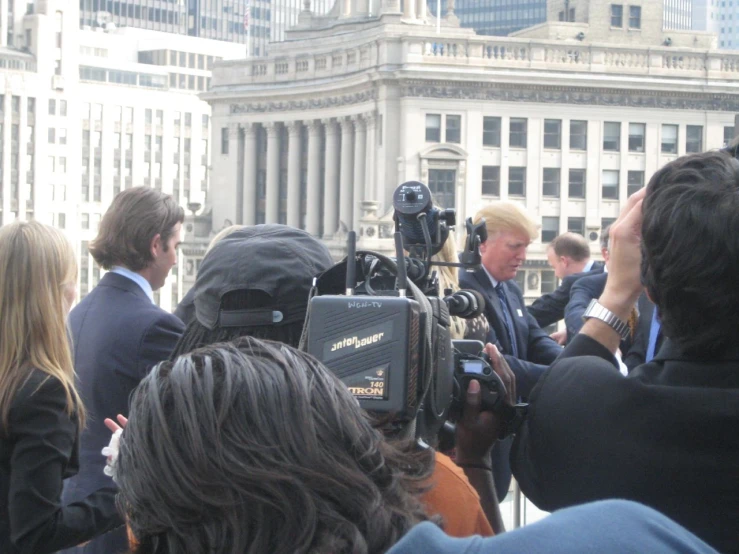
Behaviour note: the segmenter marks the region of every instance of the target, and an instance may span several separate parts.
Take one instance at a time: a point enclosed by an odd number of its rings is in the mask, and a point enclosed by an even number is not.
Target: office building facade
[[[207,213],[211,163],[211,133],[210,106],[197,95],[206,89],[211,73],[209,68],[217,59],[243,57],[243,45],[131,28],[87,30],[79,29],[79,13],[76,4],[61,0],[40,1],[14,19],[12,45],[7,44],[7,31],[0,49],[0,225],[16,220],[35,219],[65,229],[79,256],[79,292],[82,297],[98,282],[101,272],[88,254],[89,241],[95,237],[101,217],[117,192],[133,186],[151,186],[173,195],[188,213],[178,264],[157,296],[157,300],[166,310],[174,307],[195,278],[196,263],[203,254],[209,235],[193,215]]]
[[[547,18],[547,0],[455,0],[454,5],[454,12],[459,19],[462,27],[474,29],[478,34],[504,36],[519,30],[545,22]],[[428,5],[432,13],[436,14],[436,4],[432,0]],[[444,9],[446,2],[444,1],[441,8]]]

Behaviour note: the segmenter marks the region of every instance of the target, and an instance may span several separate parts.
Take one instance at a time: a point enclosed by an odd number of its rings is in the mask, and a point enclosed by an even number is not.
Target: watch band
[[[612,312],[600,304],[596,299],[592,299],[582,317],[585,320],[592,318],[598,319],[608,325],[618,333],[622,339],[627,339],[630,334],[630,329],[627,323],[621,319]]]

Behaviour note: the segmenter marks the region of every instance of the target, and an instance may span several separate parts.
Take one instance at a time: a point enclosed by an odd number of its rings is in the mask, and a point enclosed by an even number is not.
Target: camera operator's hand
[[[515,405],[517,401],[516,386],[516,380],[515,375],[504,357],[499,351],[495,345],[488,343],[485,347],[485,351],[491,360],[493,369],[502,381],[506,389],[506,395],[505,402],[510,405]]]
[[[456,446],[457,452],[456,461],[460,464],[490,464],[490,453],[493,445],[499,437],[502,426],[497,416],[490,411],[480,411],[481,401],[481,392],[480,383],[476,380],[472,380],[468,387],[461,419],[456,423]],[[512,405],[516,403],[515,376],[503,357],[494,345],[488,343],[485,348],[486,354],[490,357],[494,371],[498,374],[506,388],[505,403]]]

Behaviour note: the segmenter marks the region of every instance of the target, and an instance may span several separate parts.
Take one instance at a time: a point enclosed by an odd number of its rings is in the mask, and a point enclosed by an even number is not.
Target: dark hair
[[[642,275],[650,297],[658,307],[665,335],[679,344],[685,352],[695,352],[701,355],[719,354],[736,341],[739,324],[739,197],[739,162],[722,153],[709,152],[680,157],[657,171],[649,182],[643,206]]]
[[[590,255],[590,249],[587,241],[582,235],[572,232],[568,232],[559,235],[552,240],[549,245],[557,256],[567,256],[578,262],[589,259]]]
[[[143,269],[153,260],[150,248],[152,239],[159,233],[166,252],[168,241],[176,224],[184,222],[184,211],[171,196],[149,187],[134,187],[123,191],[116,196],[102,219],[97,237],[90,244],[89,251],[97,263],[106,270],[121,264],[134,272]]]
[[[185,331],[177,343],[170,357],[173,360],[198,348],[221,342],[227,342],[243,336],[249,336],[283,343],[298,348],[304,324],[303,320],[279,325],[242,326],[238,327],[221,327],[217,324],[214,329],[210,329],[199,322],[194,314],[192,319],[187,325]],[[272,306],[273,301],[270,296],[258,290],[236,290],[225,294],[221,301],[221,310],[232,310],[255,309]]]
[[[609,244],[610,224],[601,230],[600,243],[601,249],[609,250]]]
[[[129,420],[121,440],[116,476],[120,489],[119,504],[139,545],[138,554],[176,554],[311,553],[385,552],[415,524],[427,519],[419,497],[432,470],[433,452],[429,449],[406,454],[385,440],[372,425],[346,387],[316,359],[291,347],[246,337],[233,344],[222,344],[200,349],[173,362],[162,362],[143,380],[133,394]]]

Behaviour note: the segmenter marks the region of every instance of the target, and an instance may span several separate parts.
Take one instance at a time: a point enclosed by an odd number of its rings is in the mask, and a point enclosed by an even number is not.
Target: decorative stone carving
[[[727,94],[717,94],[703,95],[688,93],[658,91],[626,90],[617,92],[607,89],[584,87],[580,88],[548,86],[531,86],[479,83],[471,83],[465,87],[445,81],[434,84],[408,82],[401,86],[401,97],[460,99],[465,100],[522,102],[629,107],[655,109],[726,111],[733,112],[739,111],[739,96]]]
[[[230,114],[253,113],[267,113],[287,111],[300,111],[305,110],[331,108],[362,103],[377,100],[377,89],[370,89],[365,91],[339,96],[287,101],[240,104],[231,104],[230,109]]]

